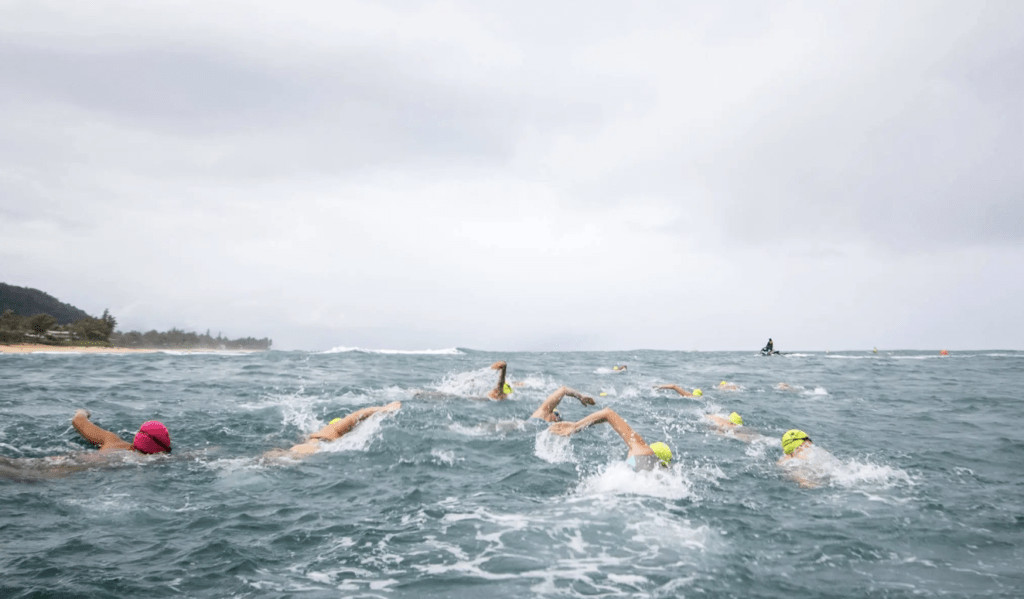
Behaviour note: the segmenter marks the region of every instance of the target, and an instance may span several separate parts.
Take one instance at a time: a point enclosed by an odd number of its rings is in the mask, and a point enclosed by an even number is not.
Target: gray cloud
[[[273,335],[279,347],[378,346],[462,346],[509,349],[734,348],[760,345],[765,334],[805,347],[938,344],[1020,346],[1007,323],[1019,324],[1024,178],[1022,8],[1018,3],[783,4],[685,5],[519,5],[496,8],[476,4],[256,3],[244,14],[217,3],[128,5],[42,3],[3,8],[0,44],[0,236],[6,283],[36,286],[96,313],[109,306],[127,328],[221,328],[227,335]]]

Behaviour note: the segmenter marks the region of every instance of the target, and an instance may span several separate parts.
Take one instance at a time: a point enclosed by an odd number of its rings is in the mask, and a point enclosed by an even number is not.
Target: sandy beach
[[[56,352],[79,353],[102,353],[109,354],[132,353],[152,353],[164,351],[171,351],[193,353],[213,353],[219,350],[201,349],[174,349],[170,350],[154,349],[146,349],[115,347],[99,347],[89,346],[85,347],[65,346],[55,346],[40,344],[0,344],[0,353],[52,353]],[[246,352],[255,350],[230,350],[234,352]]]

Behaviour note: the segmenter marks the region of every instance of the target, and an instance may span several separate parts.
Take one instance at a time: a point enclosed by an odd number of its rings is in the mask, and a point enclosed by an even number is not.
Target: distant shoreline
[[[233,353],[251,353],[266,350],[225,350],[203,349],[173,348],[135,348],[113,347],[81,346],[56,346],[41,344],[18,343],[6,345],[0,343],[0,353],[20,354],[31,353],[91,353],[110,354],[133,353],[154,353],[168,351],[195,353],[216,353],[222,351],[229,351]]]

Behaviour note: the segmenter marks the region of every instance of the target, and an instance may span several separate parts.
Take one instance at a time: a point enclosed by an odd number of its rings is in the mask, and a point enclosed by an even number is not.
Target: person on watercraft
[[[562,399],[566,396],[577,398],[585,406],[591,406],[595,405],[594,399],[565,386],[562,386],[548,397],[536,411],[531,416],[531,418],[536,418],[554,423],[563,421],[560,414],[556,408]]]
[[[132,442],[125,441],[116,434],[101,428],[90,421],[91,415],[89,411],[84,409],[78,409],[71,423],[81,436],[91,443],[98,446],[100,452],[117,450],[138,452],[144,454],[171,453],[171,442],[169,431],[161,422],[153,420],[143,423]]]
[[[499,401],[505,399],[514,392],[512,388],[506,381],[506,375],[507,365],[505,361],[499,361],[492,364],[491,369],[499,370],[499,375],[498,380],[495,386],[487,395],[488,398]]]
[[[606,422],[619,434],[629,449],[626,462],[634,471],[651,470],[659,466],[668,467],[672,459],[672,452],[668,445],[662,442],[658,442],[648,445],[612,408],[605,408],[576,422],[557,422],[551,425],[548,430],[553,434],[568,437],[595,424]]]
[[[774,352],[773,346],[773,342],[770,337],[765,347],[761,351],[762,354],[769,355]]]
[[[683,388],[673,384],[667,384],[665,385],[660,385],[653,388],[657,390],[673,390],[685,397],[700,397],[704,394],[701,389],[695,388],[692,393]]]
[[[321,442],[333,441],[352,431],[358,423],[379,412],[387,413],[396,411],[401,408],[401,401],[396,401],[384,406],[368,407],[352,413],[342,418],[336,418],[316,432],[312,433],[304,443],[291,447],[288,451],[299,454],[314,454]]]

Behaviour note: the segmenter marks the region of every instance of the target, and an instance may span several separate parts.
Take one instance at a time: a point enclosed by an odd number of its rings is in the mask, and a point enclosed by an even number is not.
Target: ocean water
[[[749,352],[702,353],[653,351],[501,354],[458,349],[427,353],[379,353],[341,348],[331,352],[271,352],[250,354],[0,355],[0,597],[759,597],[1024,597],[1024,434],[1020,411],[1024,351],[955,352],[804,353],[764,358]],[[619,412],[647,442],[667,441],[677,457],[668,471],[634,473],[624,465],[627,448],[608,426],[595,426],[569,439],[551,435],[528,415],[559,385],[569,385]],[[94,422],[129,439],[145,419],[161,419],[172,432],[172,456],[102,458],[69,425],[76,407],[90,409]],[[371,417],[348,435],[305,459],[267,458],[266,451],[290,446],[337,415],[397,400],[404,402],[399,412]],[[814,438],[814,455],[795,472],[778,464],[781,434],[793,427]],[[509,380],[523,383],[507,402],[477,401],[496,380],[488,366],[498,358],[509,361]],[[735,411],[745,418],[744,436],[720,433],[704,416]],[[595,410],[567,397],[559,408],[565,419],[576,420]],[[651,388],[660,382],[705,389],[702,399]],[[723,379],[741,386],[733,392],[713,389]],[[800,487],[792,475],[808,477],[816,486]]]

